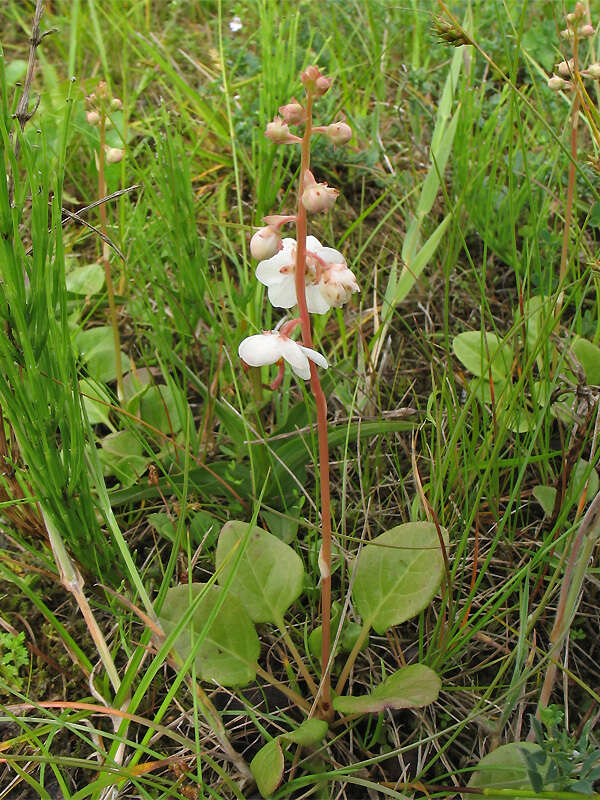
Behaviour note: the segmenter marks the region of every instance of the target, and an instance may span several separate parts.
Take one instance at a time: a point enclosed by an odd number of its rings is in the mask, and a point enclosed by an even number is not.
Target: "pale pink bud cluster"
[[[326,77],[322,74],[317,66],[309,66],[305,71],[300,74],[300,79],[307,91],[311,92],[316,96],[321,96],[325,94],[332,84],[332,80]]]
[[[307,170],[304,179],[303,191],[301,199],[302,203],[306,210],[312,213],[316,213],[329,210],[333,207],[339,193],[337,189],[330,187],[325,183],[317,183],[311,171]]]
[[[280,251],[283,247],[280,233],[280,229],[282,225],[288,222],[295,221],[296,216],[276,215],[271,215],[263,218],[266,225],[258,230],[253,236],[250,242],[250,249],[252,257],[258,260],[262,260],[269,259]]]
[[[123,106],[121,99],[117,97],[112,97],[108,103],[109,95],[108,87],[105,81],[100,81],[95,91],[85,97],[86,117],[88,124],[95,126],[99,125],[103,116],[106,117],[106,111],[107,105],[112,111],[121,110]],[[107,125],[110,120],[106,120]]]
[[[569,90],[573,88],[573,84],[569,81],[567,81],[558,75],[554,75],[548,79],[547,84],[548,88],[554,91],[565,91]]]
[[[566,17],[567,27],[559,33],[564,39],[574,39],[576,35],[581,38],[588,38],[593,36],[595,32],[594,27],[588,23],[582,23],[586,13],[585,7],[583,3],[577,1],[574,11],[567,14]]]

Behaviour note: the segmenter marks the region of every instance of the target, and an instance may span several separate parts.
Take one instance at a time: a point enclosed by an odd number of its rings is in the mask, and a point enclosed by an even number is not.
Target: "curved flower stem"
[[[319,452],[322,536],[322,543],[319,561],[321,572],[322,636],[322,666],[320,716],[329,721],[333,715],[331,699],[329,667],[330,651],[331,587],[331,526],[329,460],[326,399],[321,386],[316,366],[310,361],[310,385],[316,402]],[[312,109],[313,97],[311,92],[307,90],[306,123],[301,145],[301,163],[296,224],[297,246],[295,278],[303,345],[312,349],[313,345],[310,320],[307,305],[305,285],[307,223],[306,211],[301,200],[306,172],[310,166],[310,139],[312,131]]]

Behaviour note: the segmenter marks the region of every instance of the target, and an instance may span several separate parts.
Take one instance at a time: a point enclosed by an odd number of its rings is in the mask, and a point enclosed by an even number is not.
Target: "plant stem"
[[[371,624],[369,620],[364,624],[351,652],[350,653],[342,671],[335,689],[336,695],[340,695],[343,690],[355,661],[368,635],[371,628]]]
[[[571,113],[571,158],[569,164],[568,186],[563,233],[559,279],[559,294],[556,306],[556,317],[558,321],[562,309],[564,290],[564,283],[567,271],[568,249],[574,196],[576,172],[577,142],[577,133],[579,114],[580,97],[578,92],[573,99]],[[573,42],[573,51],[574,75],[576,80],[580,81],[578,61],[578,38],[576,33]]]
[[[277,626],[288,649],[295,661],[300,672],[313,696],[317,695],[317,687],[308,670],[299,652],[294,644],[292,639],[284,624],[283,620],[277,622]]]
[[[309,703],[302,698],[298,693],[291,689],[285,684],[273,677],[272,675],[257,664],[253,664],[257,674],[267,682],[276,688],[280,691],[300,708],[308,713],[310,709]]]
[[[102,262],[104,267],[111,325],[113,333],[115,356],[115,364],[117,376],[117,394],[120,402],[124,401],[124,391],[121,355],[121,348],[114,292],[109,255],[109,247],[104,240],[102,247]],[[98,195],[100,201],[106,196],[106,185],[104,176],[106,115],[102,108],[100,123],[100,146],[98,156]],[[105,203],[101,201],[99,207],[102,234],[107,238],[107,215]]]
[[[321,574],[322,636],[322,665],[320,717],[330,720],[333,714],[331,700],[329,666],[330,652],[331,588],[331,522],[330,499],[329,458],[327,420],[327,405],[315,364],[310,360],[310,384],[316,403],[319,452],[319,464],[321,507],[322,541],[319,562]],[[301,146],[301,162],[296,225],[297,245],[295,278],[303,345],[312,349],[312,335],[305,288],[307,220],[306,210],[301,201],[306,173],[310,166],[310,139],[312,131],[312,93],[307,90],[306,117],[306,124]]]
[[[541,690],[536,717],[539,719],[541,709],[547,706],[549,701],[556,677],[557,668],[556,659],[569,632],[570,627],[580,602],[581,590],[591,556],[600,535],[600,491],[595,497],[580,524],[576,535],[571,544],[569,558],[564,574],[554,623],[550,636],[549,663]],[[534,738],[532,729],[529,735],[530,741]]]

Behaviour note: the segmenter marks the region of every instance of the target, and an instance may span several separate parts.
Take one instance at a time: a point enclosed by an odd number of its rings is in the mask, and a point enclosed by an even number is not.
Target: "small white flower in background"
[[[119,163],[122,159],[125,153],[124,149],[112,147],[107,147],[105,153],[107,163],[112,164]]]
[[[243,340],[239,346],[238,353],[241,359],[250,366],[257,367],[274,364],[282,358],[289,363],[294,373],[301,378],[307,381],[310,377],[310,371],[309,360],[326,369],[329,365],[326,359],[322,354],[300,344],[276,331],[272,331],[251,336]]]
[[[236,15],[231,20],[229,23],[229,27],[231,31],[235,33],[242,29],[242,23],[240,17]]]
[[[349,270],[342,254],[333,248],[322,246],[316,237],[308,236],[306,246],[307,250],[306,265],[306,296],[309,313],[324,314],[332,307],[343,305],[350,297],[352,293],[360,290],[354,274]],[[295,279],[296,261],[296,241],[290,237],[282,240],[282,249],[270,258],[259,263],[256,270],[256,275],[259,281],[268,287],[268,298],[274,307],[290,308],[297,304]]]

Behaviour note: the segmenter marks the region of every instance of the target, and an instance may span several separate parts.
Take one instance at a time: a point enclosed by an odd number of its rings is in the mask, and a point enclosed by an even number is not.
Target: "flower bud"
[[[91,110],[86,113],[86,117],[87,121],[90,125],[95,126],[99,124],[101,119],[100,115],[96,110]]]
[[[600,63],[591,63],[587,68],[584,73],[595,79],[600,79]]]
[[[547,82],[548,88],[554,91],[558,91],[566,87],[569,83],[557,75],[553,75]]]
[[[333,207],[339,193],[337,189],[330,187],[325,183],[317,183],[312,173],[308,170],[305,174],[303,192],[301,199],[303,204],[307,211],[314,213],[322,211],[326,211]]]
[[[592,37],[595,33],[594,28],[591,24],[586,24],[579,29],[579,33],[581,37],[586,38]]]
[[[333,145],[338,146],[345,144],[352,138],[352,130],[348,124],[343,121],[338,121],[320,129]]]
[[[317,79],[315,86],[315,93],[317,96],[321,96],[325,94],[329,89],[332,83],[332,79],[322,76]]]
[[[256,259],[262,261],[270,258],[280,251],[283,247],[278,231],[272,226],[268,225],[260,229],[251,237],[250,246],[251,255]]]
[[[317,96],[321,96],[327,92],[331,85],[332,81],[321,73],[318,67],[313,65],[308,67],[305,71],[300,74],[300,79],[307,91],[312,92]]]
[[[576,4],[575,7],[574,13],[577,18],[583,18],[585,15],[585,7],[584,3],[579,0]]]
[[[574,59],[571,58],[567,61],[560,62],[557,66],[557,70],[559,74],[564,77],[569,77],[572,73],[574,69]]]
[[[106,81],[100,81],[97,87],[97,91],[98,95],[101,99],[106,99],[108,96],[108,89]]]
[[[110,106],[112,110],[118,110],[122,109],[123,105],[121,100],[117,97],[113,97],[111,101]]]
[[[297,101],[295,97],[292,97],[291,101],[286,105],[279,107],[279,111],[285,121],[289,125],[295,125],[305,121],[305,111],[301,104]]]
[[[265,136],[278,144],[286,143],[301,142],[300,138],[294,135],[289,132],[288,124],[281,117],[276,116],[273,121],[267,124],[265,132]]]
[[[107,147],[105,153],[107,163],[112,164],[119,163],[122,159],[124,155],[125,151],[122,149],[114,147]]]

